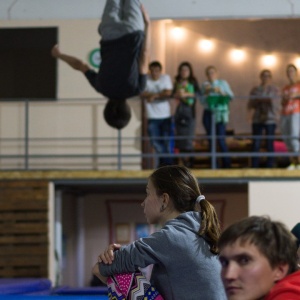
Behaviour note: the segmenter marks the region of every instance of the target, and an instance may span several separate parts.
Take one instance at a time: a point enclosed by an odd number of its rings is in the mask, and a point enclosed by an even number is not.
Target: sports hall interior
[[[148,178],[156,164],[151,147],[144,140],[145,117],[141,100],[137,97],[129,100],[132,111],[132,118],[128,126],[119,131],[108,126],[103,119],[103,109],[107,100],[101,95],[96,93],[81,74],[62,63],[54,61],[50,54],[52,43],[58,43],[63,51],[82,58],[91,63],[91,53],[100,46],[97,28],[105,0],[92,0],[87,8],[87,0],[62,0],[58,9],[51,0],[40,0],[37,6],[33,0],[15,1],[2,0],[0,4],[0,36],[14,39],[6,44],[17,42],[19,48],[11,52],[0,48],[0,62],[9,70],[0,75],[5,90],[0,97],[0,278],[36,277],[49,279],[55,284],[76,287],[90,287],[92,268],[100,251],[109,243],[115,241],[126,243],[135,239],[139,226],[151,233],[156,229],[146,224],[141,207]],[[285,66],[290,63],[300,64],[300,52],[298,40],[300,33],[300,5],[294,1],[267,0],[263,6],[260,0],[247,1],[233,0],[230,7],[219,1],[189,0],[182,1],[172,0],[144,0],[152,21],[150,60],[159,60],[173,80],[181,61],[190,61],[200,83],[205,80],[204,67],[215,64],[223,78],[229,82],[236,98],[231,103],[230,121],[227,127],[231,133],[227,140],[238,147],[237,152],[242,152],[241,148],[249,142],[250,126],[246,119],[246,109],[249,92],[259,81],[259,72],[266,67],[272,71],[274,83],[280,87],[286,83]],[[215,206],[223,228],[235,221],[250,215],[268,215],[282,221],[292,228],[299,220],[300,170],[287,171],[284,167],[286,157],[278,155],[278,165],[273,169],[250,169],[248,157],[239,158],[234,152],[232,157],[236,163],[231,169],[212,169],[207,158],[204,162],[200,155],[198,164],[192,171],[198,179],[202,192]],[[204,129],[201,123],[202,107],[197,104],[195,142],[200,148],[203,141]],[[38,59],[40,53],[47,57],[46,64]],[[213,46],[203,48],[203,41]],[[20,38],[24,32],[26,38]]]

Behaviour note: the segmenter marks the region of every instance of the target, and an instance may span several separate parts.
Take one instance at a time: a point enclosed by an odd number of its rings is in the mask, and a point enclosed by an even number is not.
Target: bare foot
[[[56,44],[56,46],[55,44],[51,50],[51,55],[56,58],[58,58],[60,56],[61,52],[60,52],[58,44]]]

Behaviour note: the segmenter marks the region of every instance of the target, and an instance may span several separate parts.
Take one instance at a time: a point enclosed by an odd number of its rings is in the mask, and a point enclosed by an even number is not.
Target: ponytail
[[[218,254],[219,252],[218,246],[217,244],[221,233],[219,220],[215,210],[213,206],[207,200],[203,199],[203,200],[199,202],[199,203],[201,210],[200,215],[201,213],[201,222],[200,226],[199,235],[205,239],[210,245],[210,251],[214,254]]]
[[[161,195],[166,192],[172,200],[174,207],[178,212],[198,211],[200,210],[196,208],[200,208],[201,222],[198,234],[210,244],[210,251],[214,254],[218,254],[219,250],[218,249],[217,243],[220,236],[220,226],[218,218],[214,208],[205,198],[201,193],[196,177],[192,175],[189,169],[183,166],[170,165],[158,168],[149,177],[156,190],[157,195]]]

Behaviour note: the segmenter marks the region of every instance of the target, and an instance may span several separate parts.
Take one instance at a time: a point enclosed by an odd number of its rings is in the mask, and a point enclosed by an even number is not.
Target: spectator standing
[[[169,100],[172,93],[173,85],[170,76],[166,74],[162,74],[162,67],[161,63],[157,61],[154,61],[149,64],[149,74],[147,78],[145,91],[141,94],[141,98],[145,101],[145,106],[147,118],[147,131],[152,145],[156,153],[160,155],[165,154],[170,154],[171,150],[170,143],[172,122],[171,111]],[[158,166],[168,165],[172,164],[173,160],[171,157],[160,156],[158,160]]]
[[[278,122],[280,105],[279,96],[279,90],[272,82],[272,74],[270,70],[265,69],[260,72],[260,78],[261,82],[260,85],[256,86],[251,90],[247,108],[248,110],[248,118],[252,125],[252,131],[253,139],[252,150],[255,154],[259,152],[263,133],[265,130],[266,138],[266,144],[267,152],[272,153],[274,152],[274,138],[276,127],[277,120]],[[274,156],[267,156],[266,168],[272,168],[274,164]],[[259,157],[252,157],[252,168],[259,168]]]
[[[192,65],[188,62],[183,62],[179,65],[177,74],[175,78],[174,88],[173,93],[173,97],[178,100],[178,103],[175,114],[175,129],[177,138],[175,142],[176,147],[180,153],[188,153],[193,152],[194,148],[193,143],[193,139],[195,132],[195,112],[196,98],[200,95],[200,91],[197,79],[194,75]],[[193,157],[182,157],[183,164],[188,167],[192,167],[194,161]]]
[[[281,132],[283,136],[283,139],[289,151],[299,153],[300,149],[300,144],[299,140],[300,134],[300,83],[298,77],[298,71],[295,65],[289,64],[286,68],[286,73],[289,83],[283,88],[282,95],[282,104],[281,127]],[[287,169],[289,170],[300,169],[299,158],[299,154],[290,158],[290,164]]]
[[[232,100],[234,95],[229,85],[226,81],[222,79],[218,79],[218,69],[214,66],[208,66],[205,70],[207,80],[203,83],[201,88],[202,92],[201,102],[204,106],[203,119],[202,118],[203,125],[206,131],[206,135],[209,137],[209,147],[211,152],[212,146],[212,142],[211,137],[212,133],[212,115],[214,112],[215,126],[215,130],[217,137],[218,135],[217,142],[221,152],[226,153],[228,152],[228,149],[225,138],[226,136],[226,125],[229,120],[229,105],[227,101],[220,101],[211,106],[209,101],[211,96],[215,98],[219,97],[220,100],[225,99]],[[222,162],[223,168],[230,168],[231,164],[231,161],[229,157],[222,157]]]

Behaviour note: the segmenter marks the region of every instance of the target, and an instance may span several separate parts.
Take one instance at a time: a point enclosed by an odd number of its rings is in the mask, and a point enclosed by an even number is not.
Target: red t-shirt
[[[283,95],[289,96],[290,98],[286,104],[282,107],[282,115],[288,115],[296,113],[300,113],[300,87],[300,82],[296,82],[298,83],[291,84],[284,87],[282,93],[283,91]],[[299,97],[293,98],[295,95],[299,96]]]
[[[300,271],[297,271],[287,276],[277,283],[274,286],[269,293],[264,299],[265,300],[299,300],[300,298]]]

